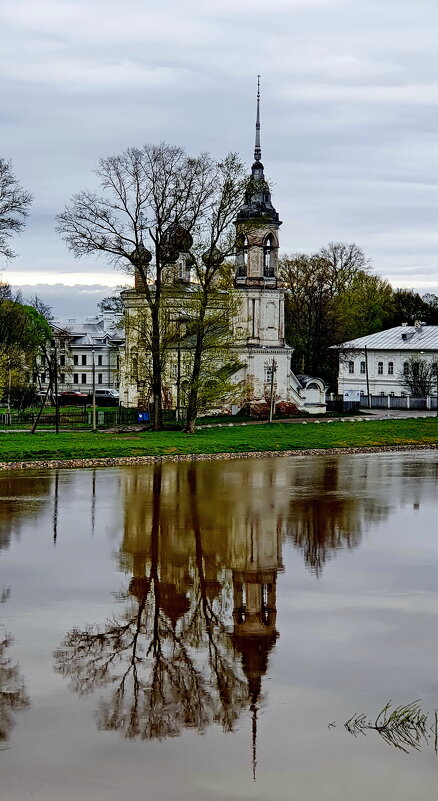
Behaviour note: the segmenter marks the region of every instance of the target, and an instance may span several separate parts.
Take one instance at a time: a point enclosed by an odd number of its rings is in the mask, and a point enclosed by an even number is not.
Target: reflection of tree
[[[0,477],[0,550],[9,548],[11,537],[19,534],[22,521],[27,518],[36,516],[40,508],[48,502],[50,489],[53,477],[48,473],[39,475],[25,474],[6,474]]]
[[[153,477],[150,535],[142,550],[135,552],[132,560],[134,575],[130,584],[131,602],[120,619],[114,619],[102,627],[89,627],[83,630],[75,629],[68,633],[61,647],[55,654],[57,672],[70,678],[73,689],[82,695],[100,687],[111,686],[112,693],[99,702],[98,723],[101,728],[123,731],[126,737],[161,738],[178,735],[183,728],[194,728],[202,733],[212,721],[230,730],[247,700],[246,684],[239,676],[234,663],[229,635],[220,615],[220,603],[211,591],[216,585],[207,580],[196,500],[196,486],[192,483],[193,498],[191,524],[195,555],[189,596],[174,581],[165,580],[170,567],[163,558],[162,546],[165,533],[161,513],[162,467],[156,466]]]
[[[363,494],[367,479],[368,463],[364,461],[344,461],[341,456],[331,460],[326,459],[313,463],[307,474],[303,471],[294,475],[294,489],[302,492],[291,500],[286,534],[302,553],[307,568],[319,577],[327,560],[342,549],[352,549],[358,547],[361,541],[364,526],[380,520],[389,513],[389,505],[386,497],[379,498],[375,491],[375,486],[369,496]]]
[[[29,707],[29,700],[25,690],[24,679],[20,673],[18,664],[12,662],[7,653],[7,649],[13,644],[13,638],[4,629],[0,629],[0,742],[4,742],[9,738],[10,732],[14,724],[13,712]],[[10,592],[3,590],[0,596],[0,603],[6,601]]]

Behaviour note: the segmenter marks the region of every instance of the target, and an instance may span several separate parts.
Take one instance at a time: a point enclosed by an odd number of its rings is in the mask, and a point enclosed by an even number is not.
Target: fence
[[[437,410],[437,396],[429,396],[426,398],[416,398],[409,396],[370,395],[370,403],[367,395],[362,395],[359,402],[347,402],[343,400],[343,396],[331,394],[327,399],[327,409],[339,411],[352,411],[358,408],[411,410]]]
[[[97,428],[106,428],[121,425],[130,425],[138,423],[138,414],[137,409],[118,407],[114,408],[98,409],[96,413]],[[92,426],[92,411],[89,407],[85,408],[76,407],[68,410],[61,408],[59,412],[59,423],[61,428],[87,428]],[[13,411],[0,413],[0,426],[15,428],[30,428],[36,420],[37,411]],[[38,424],[39,428],[54,427],[56,422],[54,409],[43,409]]]

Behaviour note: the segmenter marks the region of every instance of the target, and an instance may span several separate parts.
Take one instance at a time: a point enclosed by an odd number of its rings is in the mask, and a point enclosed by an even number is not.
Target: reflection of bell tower
[[[271,537],[264,531],[250,524],[246,565],[241,565],[243,569],[233,570],[233,592],[234,598],[233,619],[234,623],[232,640],[235,651],[240,654],[243,670],[247,679],[252,717],[252,743],[253,777],[255,781],[256,756],[257,716],[262,680],[267,671],[269,654],[275,644],[278,634],[276,627],[276,593],[277,571],[281,568],[280,545],[277,534]]]

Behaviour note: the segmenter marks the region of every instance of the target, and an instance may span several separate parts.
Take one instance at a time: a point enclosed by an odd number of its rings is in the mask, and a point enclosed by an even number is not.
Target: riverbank
[[[67,432],[57,435],[46,433],[9,433],[0,436],[0,470],[10,469],[97,466],[199,458],[245,458],[262,456],[348,452],[433,448],[438,446],[438,418],[422,418],[416,419],[362,421],[357,419],[346,422],[310,422],[291,425],[286,423],[232,426],[199,430],[193,435],[173,431],[112,433]]]

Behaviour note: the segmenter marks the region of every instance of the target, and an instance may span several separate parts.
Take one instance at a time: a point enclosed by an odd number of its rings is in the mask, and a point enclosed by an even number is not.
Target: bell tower
[[[260,76],[258,76],[254,161],[243,205],[238,213],[235,224],[237,244],[235,284],[237,288],[248,288],[252,287],[277,289],[278,256],[279,240],[278,233],[281,222],[278,214],[272,204],[270,191],[264,175],[264,169],[261,159],[260,124]]]

